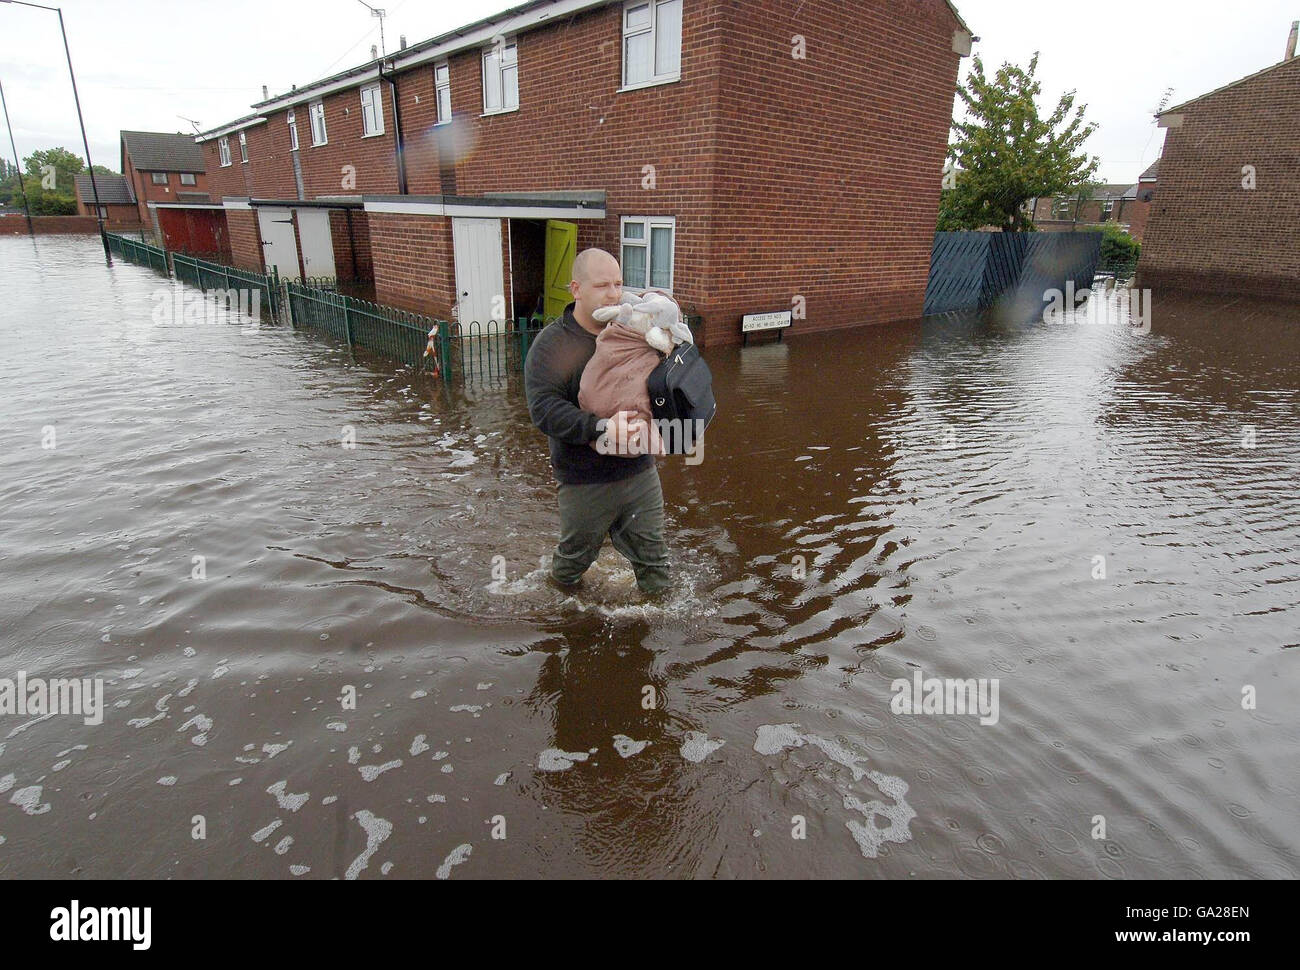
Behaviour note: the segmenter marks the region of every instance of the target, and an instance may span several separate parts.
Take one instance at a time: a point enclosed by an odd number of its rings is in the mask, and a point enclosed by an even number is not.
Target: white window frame
[[[517,43],[512,40],[501,45],[499,61],[493,66],[492,61],[497,55],[497,47],[490,47],[482,52],[483,104],[483,116],[518,111],[518,54]],[[489,107],[488,99],[489,91],[497,93],[500,101],[500,106],[493,108]],[[508,88],[505,82],[505,74],[512,69],[514,78],[513,91]],[[514,97],[514,105],[508,103],[508,96],[512,92]]]
[[[385,132],[383,109],[382,89],[379,83],[374,83],[360,88],[360,95],[363,126],[363,138],[382,136]]]
[[[197,182],[195,173],[179,173],[180,186],[196,186]]]
[[[294,109],[290,109],[287,114],[287,124],[289,129],[290,139],[290,151],[299,151],[299,138],[296,123],[296,117]]]
[[[682,50],[682,41],[680,33],[676,39],[678,67],[676,71],[659,73],[654,62],[658,49],[659,9],[667,3],[679,3],[678,9],[682,10],[682,0],[631,0],[624,5],[622,19],[622,86],[619,91],[635,89],[679,81]],[[650,77],[636,80],[628,80],[628,43],[630,38],[649,34],[652,63]],[[650,21],[647,26],[628,28],[629,13],[643,7],[650,7]],[[679,14],[679,25],[684,18]]]
[[[238,131],[238,137],[241,159],[241,164],[247,164],[249,161],[246,134],[244,130]]]
[[[434,77],[437,124],[446,124],[452,120],[451,107],[451,92],[450,71],[448,63],[434,65]],[[442,93],[446,91],[446,110],[444,115]],[[445,80],[439,80],[439,72],[446,72]]]
[[[220,137],[218,141],[219,158],[221,167],[228,167],[232,165],[231,156],[228,137]]]
[[[168,173],[164,172],[150,172],[152,185],[158,185],[167,186],[169,183]],[[159,176],[162,176],[162,180],[159,182]]]
[[[1101,203],[1101,222],[1109,221],[1114,211],[1115,205],[1114,200],[1103,200]]]
[[[316,101],[309,104],[309,114],[311,125],[313,147],[324,145],[328,144],[326,122],[323,101]],[[318,120],[320,129],[318,140],[317,125]]]
[[[1072,219],[1076,199],[1072,197],[1058,196],[1053,200],[1053,204],[1051,218],[1058,221]]]
[[[649,290],[662,290],[671,295],[673,291],[675,257],[676,253],[676,218],[672,216],[621,216],[620,221],[620,253],[619,260],[624,279],[624,288],[639,296]],[[651,283],[653,229],[665,229],[669,229],[672,234],[672,258],[669,265],[669,282],[667,286],[656,286]],[[625,250],[630,247],[645,248],[646,277],[644,286],[636,286],[628,284],[624,258]],[[640,223],[644,228],[644,239],[630,239],[627,234],[628,223]]]

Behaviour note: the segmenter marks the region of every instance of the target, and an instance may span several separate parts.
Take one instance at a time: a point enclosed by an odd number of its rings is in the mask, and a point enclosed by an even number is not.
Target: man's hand
[[[638,417],[636,411],[620,411],[607,421],[603,434],[592,442],[591,446],[601,454],[623,457],[636,457],[646,453],[651,445],[651,429],[644,420]]]

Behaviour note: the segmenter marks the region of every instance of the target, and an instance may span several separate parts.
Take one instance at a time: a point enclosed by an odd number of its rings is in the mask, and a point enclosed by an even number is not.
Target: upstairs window
[[[289,130],[290,144],[291,151],[299,151],[299,146],[298,134],[296,126],[296,120],[294,111],[290,110],[288,113],[287,120]]]
[[[640,0],[624,7],[623,34],[623,87],[643,85],[679,79],[680,75],[682,12],[682,0]]]
[[[498,46],[483,52],[483,63],[484,113],[513,110],[518,107],[518,84],[517,49],[514,43]]]
[[[312,145],[317,146],[327,144],[327,135],[323,102],[316,102],[311,104],[309,109],[312,137]]]
[[[192,173],[180,173],[180,184],[183,186],[196,186],[196,176]]]
[[[1075,199],[1068,197],[1058,197],[1053,200],[1052,218],[1058,220],[1068,220],[1072,218],[1075,204]]]
[[[221,167],[226,167],[232,164],[228,137],[223,137],[218,140],[219,159]]]
[[[168,185],[168,174],[164,172],[153,172],[151,175],[152,184],[157,185]]]
[[[362,88],[360,93],[363,123],[363,137],[379,135],[384,133],[381,90],[379,83]]]
[[[452,118],[450,84],[449,65],[443,64],[435,67],[435,89],[437,101],[437,123],[449,122]]]
[[[245,164],[249,161],[246,138],[246,135],[244,131],[239,131],[238,136],[241,159],[241,163]]]

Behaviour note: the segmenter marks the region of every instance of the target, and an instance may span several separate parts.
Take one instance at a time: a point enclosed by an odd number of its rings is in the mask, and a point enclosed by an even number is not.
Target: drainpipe
[[[396,85],[391,75],[385,75],[383,69],[383,63],[381,58],[378,67],[378,73],[381,80],[387,82],[391,101],[393,108],[393,120],[395,131],[395,157],[397,169],[399,194],[403,195],[408,194],[407,181],[404,153],[404,143],[400,118],[400,106]]]

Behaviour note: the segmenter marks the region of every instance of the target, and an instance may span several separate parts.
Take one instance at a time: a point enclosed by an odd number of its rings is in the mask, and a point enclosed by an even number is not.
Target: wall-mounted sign
[[[792,318],[792,310],[752,314],[742,316],[742,333],[782,328],[791,326]]]

